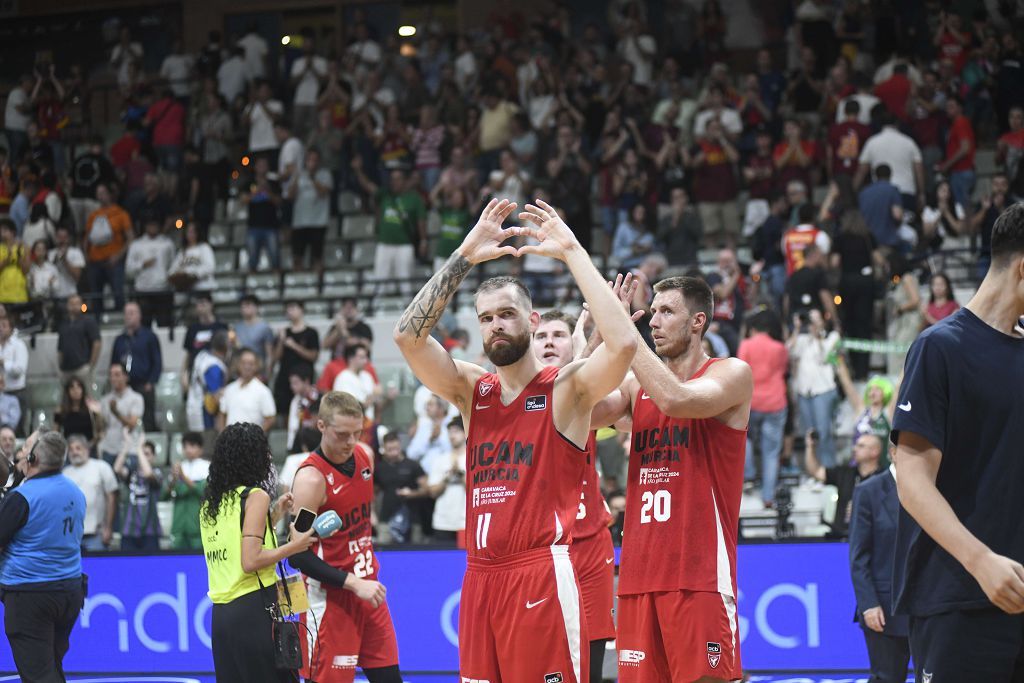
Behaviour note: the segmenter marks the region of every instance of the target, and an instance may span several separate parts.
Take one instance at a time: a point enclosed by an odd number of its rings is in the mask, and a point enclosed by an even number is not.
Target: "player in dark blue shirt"
[[[1015,205],[999,217],[992,234],[992,267],[967,307],[924,331],[910,349],[894,419],[893,440],[898,445],[897,480],[901,504],[893,585],[895,611],[911,615],[910,641],[919,681],[1008,683],[1024,681],[1024,514],[1024,290],[1024,205]]]

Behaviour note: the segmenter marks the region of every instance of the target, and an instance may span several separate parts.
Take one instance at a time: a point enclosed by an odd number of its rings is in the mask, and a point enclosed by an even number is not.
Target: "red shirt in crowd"
[[[751,402],[751,410],[761,412],[777,412],[786,407],[787,386],[785,377],[788,366],[788,353],[784,344],[774,339],[765,332],[757,332],[740,343],[737,356],[751,367],[753,383],[753,392]]]
[[[965,33],[959,38],[955,36],[948,30],[944,32],[939,44],[939,50],[943,59],[948,58],[953,62],[956,73],[959,74],[963,69],[969,55],[968,48],[970,44],[970,35]]]
[[[766,177],[761,177],[749,183],[749,190],[750,198],[755,199],[769,199],[772,192],[776,185],[773,159],[769,156],[755,154],[748,159],[747,167],[756,171],[768,170],[769,172]]]
[[[733,166],[724,149],[719,143],[707,140],[698,140],[696,153],[703,153],[705,159],[696,169],[694,181],[694,194],[697,202],[721,202],[733,200],[737,193],[737,185],[733,170]]]
[[[146,113],[146,119],[153,127],[153,145],[158,146],[180,146],[184,145],[185,129],[185,119],[186,113],[184,108],[176,99],[165,97],[152,104]]]
[[[136,136],[127,132],[112,145],[110,152],[111,162],[115,168],[124,168],[131,160],[137,151],[141,151],[141,144]]]
[[[852,176],[858,168],[860,153],[864,143],[870,135],[870,128],[855,119],[832,124],[828,133],[828,143],[831,154],[830,164],[834,176],[847,175]]]
[[[800,145],[804,154],[811,160],[807,166],[801,166],[791,159],[787,164],[779,170],[776,182],[781,188],[793,180],[801,180],[807,187],[811,187],[810,171],[819,156],[819,149],[816,142],[808,140],[801,140]],[[789,151],[789,143],[786,139],[776,145],[773,152],[773,158],[777,161]]]
[[[912,88],[909,78],[904,74],[894,73],[891,77],[875,87],[875,94],[889,111],[899,119],[905,121],[907,117],[907,104]]]
[[[953,121],[950,129],[946,147],[946,159],[950,159],[959,151],[962,141],[966,140],[968,144],[968,152],[948,170],[953,172],[973,170],[976,145],[973,129],[968,118],[962,114]]]

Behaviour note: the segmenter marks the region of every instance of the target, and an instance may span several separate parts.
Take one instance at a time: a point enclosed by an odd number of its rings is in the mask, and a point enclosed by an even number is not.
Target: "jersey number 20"
[[[663,490],[653,491],[644,491],[641,497],[642,505],[640,515],[642,524],[651,523],[652,519],[657,522],[663,522],[668,521],[671,515],[671,495],[669,491]]]

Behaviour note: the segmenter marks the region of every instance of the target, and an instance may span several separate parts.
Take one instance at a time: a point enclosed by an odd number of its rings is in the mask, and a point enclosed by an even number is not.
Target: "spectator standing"
[[[991,242],[993,229],[996,221],[1003,212],[1018,201],[1010,193],[1010,185],[1008,177],[1003,173],[998,173],[991,179],[991,192],[983,198],[972,216],[969,224],[971,232],[979,234],[979,252],[977,268],[977,276],[983,278],[989,269],[991,261]]]
[[[439,215],[441,224],[433,262],[434,270],[439,271],[447,260],[461,243],[471,224],[471,218],[467,207],[467,195],[457,188],[445,188],[441,183],[437,183],[431,193],[431,199],[435,206],[439,206]]]
[[[909,346],[919,334],[922,324],[920,286],[916,276],[904,258],[897,254],[891,254],[889,260],[889,287],[886,299],[886,337],[890,343]],[[907,350],[890,352],[887,356],[887,373],[891,376],[898,376],[903,369]]]
[[[264,78],[266,74],[265,62],[269,52],[267,41],[260,35],[258,25],[252,21],[247,27],[246,34],[239,39],[236,44],[243,50],[245,63],[248,74],[253,78]]]
[[[478,179],[479,175],[477,170],[469,165],[468,152],[463,144],[455,144],[451,150],[449,164],[441,173],[438,183],[445,190],[456,189],[466,195],[467,203],[475,196],[479,185]]]
[[[555,142],[555,152],[548,160],[545,166],[549,183],[548,188],[550,197],[549,201],[564,214],[564,220],[570,225],[580,244],[589,251],[591,242],[592,232],[591,204],[588,198],[590,193],[592,167],[590,162],[582,151],[582,141],[579,133],[573,125],[559,125]]]
[[[410,144],[410,148],[415,156],[415,167],[423,182],[423,191],[430,193],[440,177],[442,156],[441,149],[445,139],[445,127],[438,122],[436,108],[429,103],[420,107],[418,127],[412,130]]]
[[[485,175],[498,166],[500,152],[506,148],[511,138],[512,119],[519,110],[517,106],[503,98],[496,89],[492,86],[482,94],[481,102],[483,106],[480,114],[479,129],[479,148],[480,152],[479,161],[480,172]]]
[[[718,254],[716,270],[707,274],[706,280],[714,295],[714,307],[712,321],[713,330],[726,341],[732,354],[736,353],[739,343],[739,335],[746,307],[746,282],[734,249],[721,249]]]
[[[1024,178],[1020,173],[1020,163],[1024,155],[1024,108],[1016,106],[1010,109],[1008,117],[1009,130],[998,138],[997,146],[996,162],[1002,165],[1015,190],[1019,190],[1024,182]]]
[[[144,411],[144,398],[129,387],[129,378],[127,370],[121,362],[112,362],[108,374],[110,392],[102,397],[100,401],[102,423],[107,427],[97,447],[99,453],[104,460],[112,465],[126,442],[125,433],[136,429],[140,424]]]
[[[291,239],[294,269],[305,269],[307,254],[311,268],[318,272],[322,270],[323,262],[324,239],[329,219],[333,177],[330,170],[321,166],[321,157],[318,149],[307,149],[302,167],[293,178],[288,191],[288,198],[293,202]]]
[[[26,343],[17,335],[10,317],[3,315],[0,319],[0,370],[3,374],[7,393],[17,398],[23,415],[27,414],[28,408],[26,387],[27,382],[29,355]],[[20,423],[13,426],[20,435],[22,426]]]
[[[407,458],[401,447],[401,442],[397,433],[391,432],[382,438],[381,457],[374,469],[374,483],[379,493],[378,519],[381,523],[386,524],[394,543],[403,544],[412,541],[412,523],[415,512],[412,501],[428,495],[427,483],[428,477],[419,463]]]
[[[954,197],[957,203],[966,206],[971,202],[975,181],[975,168],[974,164],[976,145],[974,131],[969,118],[963,114],[962,102],[954,95],[946,99],[946,113],[950,121],[950,127],[947,139],[945,159],[936,168],[937,172],[948,175]]]
[[[860,211],[877,244],[900,250],[907,249],[910,245],[904,242],[900,229],[905,214],[899,189],[891,182],[891,168],[886,164],[880,164],[874,168],[875,182],[862,189],[857,197]]]
[[[303,169],[304,149],[301,140],[293,134],[292,124],[286,119],[279,118],[275,122],[273,128],[275,137],[280,145],[277,167],[277,181],[282,188],[288,187],[296,175]]]
[[[87,501],[79,488],[61,473],[67,448],[66,442],[58,433],[30,436],[15,466],[23,479],[18,487],[7,494],[0,509],[0,580],[5,612],[5,630],[21,681],[64,681],[62,661],[69,648],[70,635],[85,600],[85,585],[81,569],[81,546]]]
[[[125,264],[126,275],[133,280],[133,287],[135,298],[142,312],[142,324],[147,327],[152,326],[153,322],[162,327],[169,327],[172,323],[174,315],[173,293],[168,282],[168,274],[175,257],[174,243],[165,235],[161,233],[161,226],[156,220],[148,219],[144,225],[145,234],[133,240],[128,249]]]
[[[122,517],[121,550],[154,553],[160,550],[159,542],[162,533],[158,512],[158,503],[163,486],[164,474],[155,464],[156,455],[154,443],[145,440],[145,434],[132,435],[125,429],[121,449],[113,465],[114,472],[127,486],[128,494]],[[128,452],[134,446],[134,455]]]
[[[70,377],[76,377],[86,385],[91,385],[102,342],[97,324],[93,316],[84,315],[82,310],[83,304],[80,295],[74,294],[67,298],[65,316],[58,328],[57,359],[61,382],[66,383]]]
[[[228,326],[216,318],[211,295],[207,292],[199,292],[193,297],[195,320],[187,329],[183,345],[186,355],[186,360],[182,369],[182,389],[186,391],[191,374],[192,364],[198,353],[208,345],[217,331],[228,331]]]
[[[821,460],[819,454],[819,438],[811,430],[805,437],[805,471],[814,479],[826,485],[837,487],[837,501],[834,519],[830,525],[831,530],[825,537],[838,538],[846,537],[851,519],[852,505],[855,489],[858,484],[882,471],[879,463],[884,446],[884,439],[873,434],[866,434],[857,438],[852,449],[852,464],[848,461],[841,464],[825,465]]]
[[[19,234],[22,230],[29,219],[31,214],[32,201],[38,191],[38,183],[32,176],[20,179],[18,192],[11,202],[8,211],[8,218],[13,221]]]
[[[799,314],[796,323],[796,333],[791,336],[787,345],[791,361],[795,365],[793,387],[797,397],[801,423],[806,429],[815,431],[819,438],[818,459],[826,468],[837,464],[833,436],[833,417],[837,398],[835,372],[829,360],[839,341],[839,335],[835,331],[827,332],[824,318],[816,308],[806,313]],[[816,470],[809,467],[808,472],[813,474]]]
[[[259,80],[253,88],[254,96],[250,103],[246,106],[242,113],[242,119],[247,125],[249,129],[249,153],[258,158],[264,158],[271,164],[276,165],[278,154],[279,142],[274,132],[274,124],[284,113],[284,108],[280,101],[272,99],[270,84],[264,80]],[[233,101],[226,93],[222,93],[229,102]]]
[[[784,302],[784,314],[789,315],[813,309],[823,315],[827,314],[829,319],[838,325],[838,321],[833,294],[829,286],[825,265],[825,258],[817,245],[811,244],[804,252],[804,261],[802,266],[791,275],[786,285],[786,298]]]
[[[280,270],[279,233],[281,225],[280,209],[282,202],[280,185],[269,177],[269,163],[267,159],[258,157],[255,161],[255,175],[249,190],[242,195],[242,202],[248,205],[247,230],[246,237],[249,269],[251,273],[258,270],[260,254],[265,249],[272,269]]]
[[[840,272],[838,292],[843,302],[838,309],[843,329],[847,336],[857,339],[870,339],[873,335],[874,307],[876,295],[875,262],[876,241],[860,213],[854,210],[843,213],[830,260],[831,268]],[[851,352],[852,375],[859,381],[867,377],[870,354],[862,352]]]
[[[217,91],[225,100],[229,107],[233,107],[249,86],[254,77],[249,72],[246,65],[243,50],[236,46],[229,55],[216,69]],[[243,115],[243,120],[250,126],[254,125],[253,117],[248,109]],[[252,129],[250,128],[250,151],[256,151],[251,146],[254,140]],[[262,126],[262,114],[256,114],[255,118]],[[255,140],[258,144],[266,139],[261,137],[257,134]],[[267,104],[268,109],[277,110],[273,105]],[[276,111],[278,116],[284,111]],[[261,77],[258,83],[263,82]]]
[[[827,154],[830,179],[838,184],[844,206],[852,206],[854,194],[854,180],[858,167],[861,152],[870,135],[870,129],[860,121],[860,105],[856,100],[850,99],[842,107],[843,119],[829,126],[827,138]]]
[[[213,249],[206,240],[204,234],[196,221],[188,221],[182,233],[182,247],[177,253],[169,268],[168,278],[174,287],[180,291],[209,293],[217,287],[214,275],[216,264]]]
[[[101,182],[97,187],[97,197],[100,207],[87,218],[84,240],[86,251],[86,275],[91,299],[90,306],[97,315],[102,315],[104,308],[104,287],[109,286],[114,298],[115,308],[119,309],[124,306],[124,258],[133,236],[131,219],[126,211],[114,201],[110,188]]]
[[[206,97],[207,107],[198,122],[201,150],[201,174],[212,181],[213,188],[189,187],[189,204],[196,213],[194,218],[205,230],[214,217],[206,213],[211,207],[208,202],[199,201],[200,197],[206,194],[215,200],[219,198],[224,199],[228,194],[228,181],[232,165],[229,159],[234,130],[228,103],[218,93],[208,93]],[[201,181],[197,176],[192,183],[197,183]]]
[[[907,106],[909,101],[913,86],[908,76],[908,65],[904,62],[899,62],[894,65],[891,76],[876,86],[874,92],[886,109],[902,122],[906,122],[908,118]]]
[[[452,449],[452,445],[449,439],[446,424],[448,420],[448,404],[437,395],[432,395],[428,401],[426,407],[425,415],[417,419],[415,430],[406,450],[407,457],[421,464],[425,472],[433,472],[435,461],[448,455]]]
[[[184,53],[181,40],[177,38],[172,41],[170,51],[161,64],[159,75],[169,88],[175,98],[183,105],[187,106],[189,100],[192,75],[194,64],[194,58],[190,55]]]
[[[173,515],[170,533],[172,546],[176,550],[202,550],[199,516],[201,503],[210,469],[210,462],[203,458],[203,436],[199,433],[192,431],[184,434],[182,438],[183,459],[172,466],[171,475],[168,484],[168,493],[173,501]]]
[[[228,380],[228,371],[226,363],[229,349],[228,333],[220,329],[213,336],[209,344],[199,352],[193,364],[191,378],[186,399],[186,410],[189,429],[195,432],[205,432],[214,428],[221,394]]]
[[[375,407],[381,395],[381,391],[378,381],[366,370],[369,362],[369,350],[364,344],[354,343],[346,346],[344,353],[346,367],[337,374],[332,387],[334,391],[340,391],[350,394],[360,401],[363,405],[366,426],[372,425],[375,419]]]
[[[29,301],[27,276],[31,265],[31,254],[24,244],[18,239],[17,230],[13,221],[3,217],[0,221],[0,304],[24,304]]]
[[[897,528],[900,506],[895,477],[895,465],[890,466],[854,488],[849,533],[851,575],[856,599],[856,620],[863,630],[870,662],[871,677],[878,681],[898,680],[906,675],[910,657],[908,616],[893,614],[892,585],[896,547]]]
[[[0,423],[8,425],[20,425],[22,421],[22,410],[18,398],[6,392],[6,384],[2,374],[0,374]]]
[[[68,464],[63,468],[62,473],[80,488],[85,497],[85,514],[83,534],[81,545],[83,551],[102,551],[107,549],[111,544],[114,518],[118,507],[119,486],[115,475],[110,465],[103,460],[90,457],[90,446],[86,437],[80,434],[73,434],[67,437]]]
[[[61,403],[54,414],[54,421],[63,435],[69,439],[74,435],[79,435],[85,438],[90,450],[95,446],[103,429],[102,407],[100,402],[89,396],[86,386],[78,377],[72,376],[65,382]]]
[[[808,186],[814,186],[816,175],[816,165],[819,157],[817,145],[814,141],[805,139],[800,122],[794,119],[789,119],[784,125],[784,131],[783,140],[776,145],[773,151],[773,158],[778,177],[778,183],[784,184],[797,179]]]
[[[913,139],[899,131],[891,115],[887,114],[883,117],[883,128],[867,140],[860,155],[858,170],[854,182],[854,188],[859,187],[872,169],[884,164],[891,168],[891,182],[899,191],[902,197],[904,207],[911,209],[924,204],[925,188],[924,170],[921,150]]]
[[[704,246],[719,247],[723,241],[727,246],[734,247],[740,233],[739,217],[736,202],[738,188],[733,166],[739,161],[739,154],[728,140],[718,119],[711,119],[707,124],[704,134],[699,137],[691,153],[691,157],[694,168],[694,193],[704,230]]]
[[[451,449],[441,457],[435,458],[428,476],[427,486],[430,495],[434,500],[434,510],[432,519],[433,537],[437,542],[453,542],[460,548],[465,547],[465,518],[466,434],[461,416],[457,415],[447,423],[447,434]]]
[[[99,183],[109,183],[116,180],[114,167],[103,152],[103,136],[96,136],[90,139],[88,147],[85,152],[77,155],[72,162],[70,170],[71,186],[68,203],[74,218],[74,224],[79,232],[85,231],[87,217],[99,206],[96,202],[96,190]]]
[[[137,74],[141,71],[144,52],[142,44],[132,40],[131,32],[128,26],[122,26],[119,36],[119,42],[112,48],[110,63],[116,74],[117,83],[123,92],[129,92],[134,85]]]
[[[144,404],[143,423],[145,431],[156,431],[155,412],[155,387],[158,382],[163,369],[161,349],[159,339],[149,326],[143,324],[140,306],[135,302],[128,302],[124,309],[124,331],[115,338],[111,351],[111,363],[118,363],[124,366],[128,373],[131,389],[143,396]]]
[[[753,481],[756,475],[755,450],[761,455],[761,493],[765,508],[773,506],[787,413],[787,392],[786,377],[788,369],[788,353],[784,344],[770,336],[771,329],[778,326],[777,320],[773,326],[772,315],[767,310],[749,318],[748,326],[752,334],[740,343],[737,356],[751,367],[753,382],[753,393],[746,451],[745,480]]]
[[[743,235],[748,237],[766,219],[770,212],[770,199],[776,187],[782,186],[777,182],[771,132],[766,128],[758,129],[754,137],[755,149],[747,158],[741,169],[743,178],[749,191],[749,198],[744,212]]]
[[[816,213],[813,205],[806,203],[798,207],[796,211],[797,216],[796,225],[783,234],[781,246],[785,261],[787,275],[791,277],[793,273],[804,265],[806,249],[812,244],[816,246],[821,253],[828,254],[831,250],[831,239],[825,231],[820,229],[815,225]]]
[[[267,368],[268,362],[272,357],[275,340],[274,334],[268,323],[260,317],[259,304],[258,298],[252,294],[246,294],[241,298],[240,309],[242,320],[234,324],[232,328],[234,335],[234,346],[236,350],[246,348],[255,353],[261,366]]]
[[[873,434],[887,442],[890,432],[894,406],[892,402],[895,392],[895,387],[889,379],[880,375],[873,376],[867,381],[861,395],[856,391],[847,366],[841,355],[837,355],[836,374],[848,402],[856,419],[853,430],[854,442],[860,435]],[[888,466],[889,462],[883,453],[881,460],[883,466]]]
[[[628,270],[637,267],[649,253],[656,248],[655,235],[651,232],[647,217],[647,206],[642,203],[637,203],[630,209],[628,219],[621,221],[616,229],[612,244],[612,256],[619,262],[620,268]],[[551,287],[529,285],[531,292],[537,292],[537,296],[543,301],[543,292]]]
[[[327,77],[327,63],[326,59],[314,53],[315,47],[313,36],[309,34],[303,35],[302,55],[293,61],[290,70],[290,84],[294,88],[293,103],[293,112],[294,122],[297,130],[303,131],[311,129],[315,122],[317,99],[321,88]]]
[[[684,187],[673,187],[670,192],[669,211],[661,214],[656,235],[657,240],[664,246],[666,259],[670,266],[696,266],[698,252],[703,238],[703,227],[699,213],[690,205],[688,195]]]
[[[277,413],[274,403],[274,397],[272,393],[257,376],[259,369],[259,363],[255,354],[250,349],[243,349],[238,355],[238,378],[226,387],[219,403],[218,431],[223,431],[226,426],[242,422],[250,422],[260,426],[264,432],[269,432],[274,424]]]
[[[27,126],[32,119],[32,104],[30,98],[33,82],[31,74],[25,73],[20,76],[17,85],[8,94],[5,107],[4,128],[11,164],[16,165],[20,162],[23,152],[28,146]]]
[[[314,367],[320,348],[319,334],[315,329],[307,325],[304,318],[304,304],[296,299],[286,302],[285,311],[289,325],[280,331],[275,342],[274,359],[277,369],[277,374],[274,386],[274,397],[278,414],[286,415],[292,396],[288,377],[297,370],[307,371],[312,378],[314,371]]]
[[[954,296],[952,286],[948,276],[944,273],[933,273],[929,283],[929,301],[922,309],[922,315],[924,319],[924,327],[933,325],[956,312],[960,307]]]
[[[311,430],[316,431],[320,398],[320,392],[313,383],[313,376],[312,372],[300,367],[289,373],[289,384],[292,394],[287,416],[287,441],[289,453],[303,452],[299,437],[300,432]]]
[[[78,247],[72,245],[70,227],[59,224],[56,228],[54,247],[48,252],[47,257],[56,269],[57,277],[53,290],[56,299],[63,301],[78,293],[78,285],[82,272],[86,265],[85,255]]]
[[[966,234],[966,216],[965,207],[955,202],[953,197],[950,183],[945,180],[940,180],[921,215],[921,240],[924,246],[930,249],[939,249],[946,237],[954,237]]]
[[[150,106],[143,121],[143,125],[152,129],[152,144],[158,160],[158,166],[163,175],[163,184],[169,194],[176,195],[177,176],[182,167],[182,154],[185,140],[186,110],[182,103],[176,99],[172,90],[163,90],[162,97]]]
[[[408,178],[403,170],[392,170],[389,175],[390,183],[389,189],[383,189],[367,177],[363,171],[361,157],[357,155],[353,159],[352,166],[358,182],[365,192],[374,197],[378,213],[377,224],[378,239],[374,259],[373,277],[379,293],[392,290],[388,283],[399,281],[398,290],[404,297],[410,293],[411,287],[408,279],[412,273],[417,252],[424,257],[426,244],[426,210],[420,195],[408,186]]]

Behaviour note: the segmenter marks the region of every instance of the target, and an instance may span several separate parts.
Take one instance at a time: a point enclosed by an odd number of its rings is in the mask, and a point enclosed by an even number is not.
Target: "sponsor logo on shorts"
[[[366,467],[361,471],[361,475],[364,481],[370,480],[372,476],[372,472],[370,468]]]
[[[479,385],[479,393],[481,397],[487,396],[493,388],[494,384],[481,382]],[[471,681],[468,683],[476,683],[475,681]],[[487,683],[486,681],[481,683]]]
[[[619,651],[619,662],[620,666],[624,666],[639,667],[640,663],[646,659],[646,655],[645,651],[624,649]]]
[[[358,663],[358,655],[336,655],[332,661],[332,668],[337,669],[354,669]]]
[[[540,395],[536,396],[531,396],[526,398],[525,407],[525,411],[529,412],[534,411],[542,411],[546,409],[546,395]]]
[[[492,683],[487,679],[480,679],[464,677],[461,677],[461,683]]]
[[[714,669],[719,665],[721,657],[721,645],[717,642],[706,642],[707,649],[707,653],[709,665]]]
[[[564,683],[563,675],[560,671],[556,673],[549,673],[544,675],[543,683]]]

